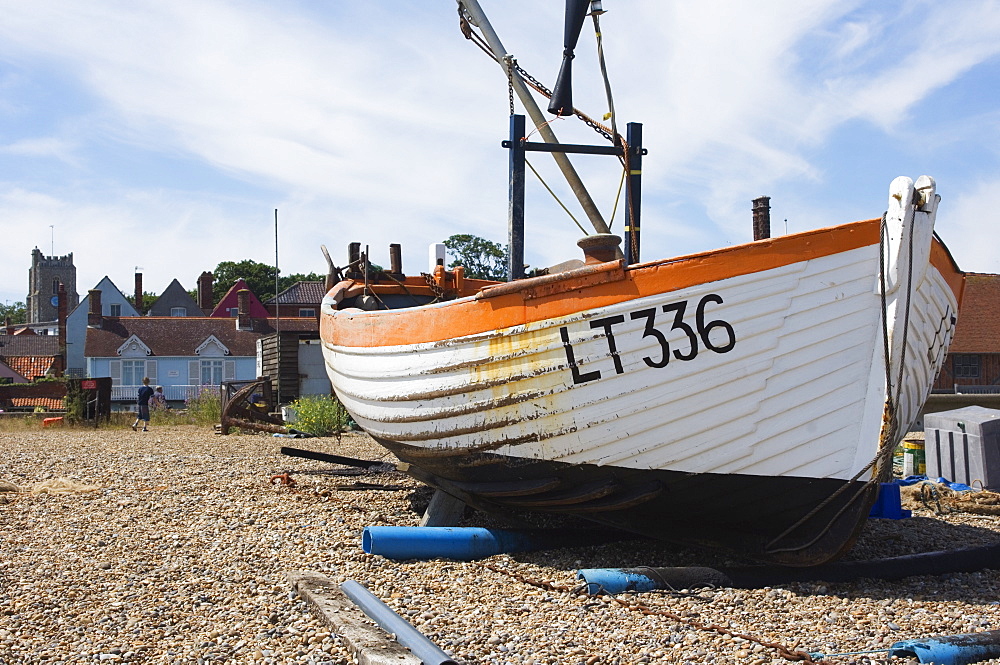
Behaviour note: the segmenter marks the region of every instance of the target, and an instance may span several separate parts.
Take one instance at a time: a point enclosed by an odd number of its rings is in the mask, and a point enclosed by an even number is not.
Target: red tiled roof
[[[3,360],[9,367],[22,376],[30,380],[39,377],[43,377],[53,372],[58,362],[58,356],[4,356]]]
[[[16,407],[36,407],[40,406],[48,410],[63,410],[65,407],[62,399],[49,398],[43,397],[16,397],[11,399],[11,403]]]
[[[1000,353],[1000,274],[966,273],[966,281],[962,304],[959,311],[956,333],[949,350],[953,353]]]
[[[232,356],[256,356],[256,340],[262,336],[275,333],[274,319],[252,319],[252,331],[238,331],[236,318],[190,317],[132,317],[112,318],[104,317],[101,328],[88,328],[85,345],[85,357],[116,357],[118,348],[134,334],[151,350],[153,356],[194,356],[196,348],[212,334],[228,348]],[[280,330],[313,331],[318,330],[318,323],[315,319],[280,319]]]
[[[22,383],[26,381],[26,378],[21,375],[10,367],[7,363],[0,359],[0,377],[9,378],[15,383]]]

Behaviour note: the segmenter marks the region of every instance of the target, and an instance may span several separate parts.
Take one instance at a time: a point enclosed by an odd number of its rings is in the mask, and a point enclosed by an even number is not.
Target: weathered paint
[[[329,372],[337,394],[357,421],[379,441],[402,450],[416,464],[496,453],[503,460],[546,461],[561,465],[641,471],[833,480],[842,483],[877,477],[884,469],[865,469],[883,446],[893,445],[917,414],[942,363],[953,332],[964,280],[945,249],[931,233],[937,198],[932,196],[919,206],[899,204],[887,214],[888,241],[880,248],[880,220],[870,220],[696,255],[624,268],[619,261],[485,289],[477,295],[411,309],[367,312],[334,309],[339,290],[334,289],[323,308],[322,334]],[[899,426],[887,434],[883,417],[887,394],[879,271],[883,250],[889,270],[885,297],[894,407]],[[926,182],[895,181],[892,192],[904,201],[926,194]],[[642,501],[659,494],[658,487],[623,487]],[[629,502],[625,494],[618,503],[597,501],[613,512]],[[519,478],[513,461],[504,472]],[[846,539],[853,530],[844,526],[837,531]]]

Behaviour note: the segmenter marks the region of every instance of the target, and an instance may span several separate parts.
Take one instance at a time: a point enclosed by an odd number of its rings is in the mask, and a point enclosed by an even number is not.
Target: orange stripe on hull
[[[619,263],[599,264],[559,274],[488,287],[475,296],[434,306],[368,312],[348,310],[321,317],[321,335],[328,344],[350,347],[379,347],[432,342],[482,333],[565,316],[626,301],[776,268],[880,243],[880,219],[868,220],[671,259],[633,265],[623,270]],[[931,261],[945,277],[956,296],[960,297],[963,279],[946,250],[935,241]]]

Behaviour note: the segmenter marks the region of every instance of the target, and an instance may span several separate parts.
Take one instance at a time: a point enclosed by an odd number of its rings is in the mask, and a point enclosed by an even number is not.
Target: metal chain
[[[508,56],[507,64],[510,107],[511,115],[514,115],[512,72],[517,72],[527,84],[547,98],[551,98],[552,92],[539,81],[520,66],[512,56]],[[460,5],[458,9],[460,29],[464,37],[474,43],[493,60],[499,62],[496,56],[482,38],[474,31]],[[614,144],[616,140],[611,129],[599,123],[580,111],[574,108],[573,113],[588,126]]]
[[[816,665],[810,653],[775,642],[770,642],[754,636],[738,632],[716,624],[707,624],[664,609],[652,608],[640,602],[629,603],[612,594],[604,594],[624,608],[647,616],[652,615],[663,616],[696,629],[751,641],[764,647],[773,649],[783,658],[789,661]],[[478,564],[494,572],[503,574],[523,583],[550,591],[581,594],[586,585],[572,588],[543,581],[534,580],[518,573],[486,563]]]

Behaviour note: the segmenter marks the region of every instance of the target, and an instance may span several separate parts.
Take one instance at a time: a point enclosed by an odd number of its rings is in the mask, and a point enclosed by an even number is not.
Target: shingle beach
[[[0,432],[0,480],[23,491],[0,493],[0,664],[121,662],[142,663],[352,663],[356,657],[290,586],[288,571],[318,572],[336,583],[351,578],[368,588],[458,661],[471,664],[698,663],[761,665],[792,662],[781,654],[824,654],[827,663],[886,662],[886,653],[831,655],[884,649],[899,640],[1000,629],[1000,572],[990,570],[888,582],[868,579],[849,583],[808,582],[753,590],[713,589],[592,597],[577,593],[576,569],[598,567],[720,565],[738,563],[713,554],[661,543],[634,541],[527,554],[499,555],[479,562],[396,562],[361,551],[362,528],[372,525],[417,525],[432,492],[399,472],[333,474],[348,468],[279,454],[285,440],[262,435],[217,435],[209,429],[185,426],[141,432],[119,429]],[[1000,540],[999,517],[958,513],[940,515],[920,506],[909,520],[872,520],[849,558],[865,559],[995,543]],[[296,446],[350,457],[396,461],[362,433],[294,442]],[[81,485],[67,493],[31,493],[64,478]],[[468,510],[465,525],[497,526],[489,517]],[[289,487],[274,477],[287,472],[296,483]],[[378,485],[378,489],[357,489],[357,482]]]

